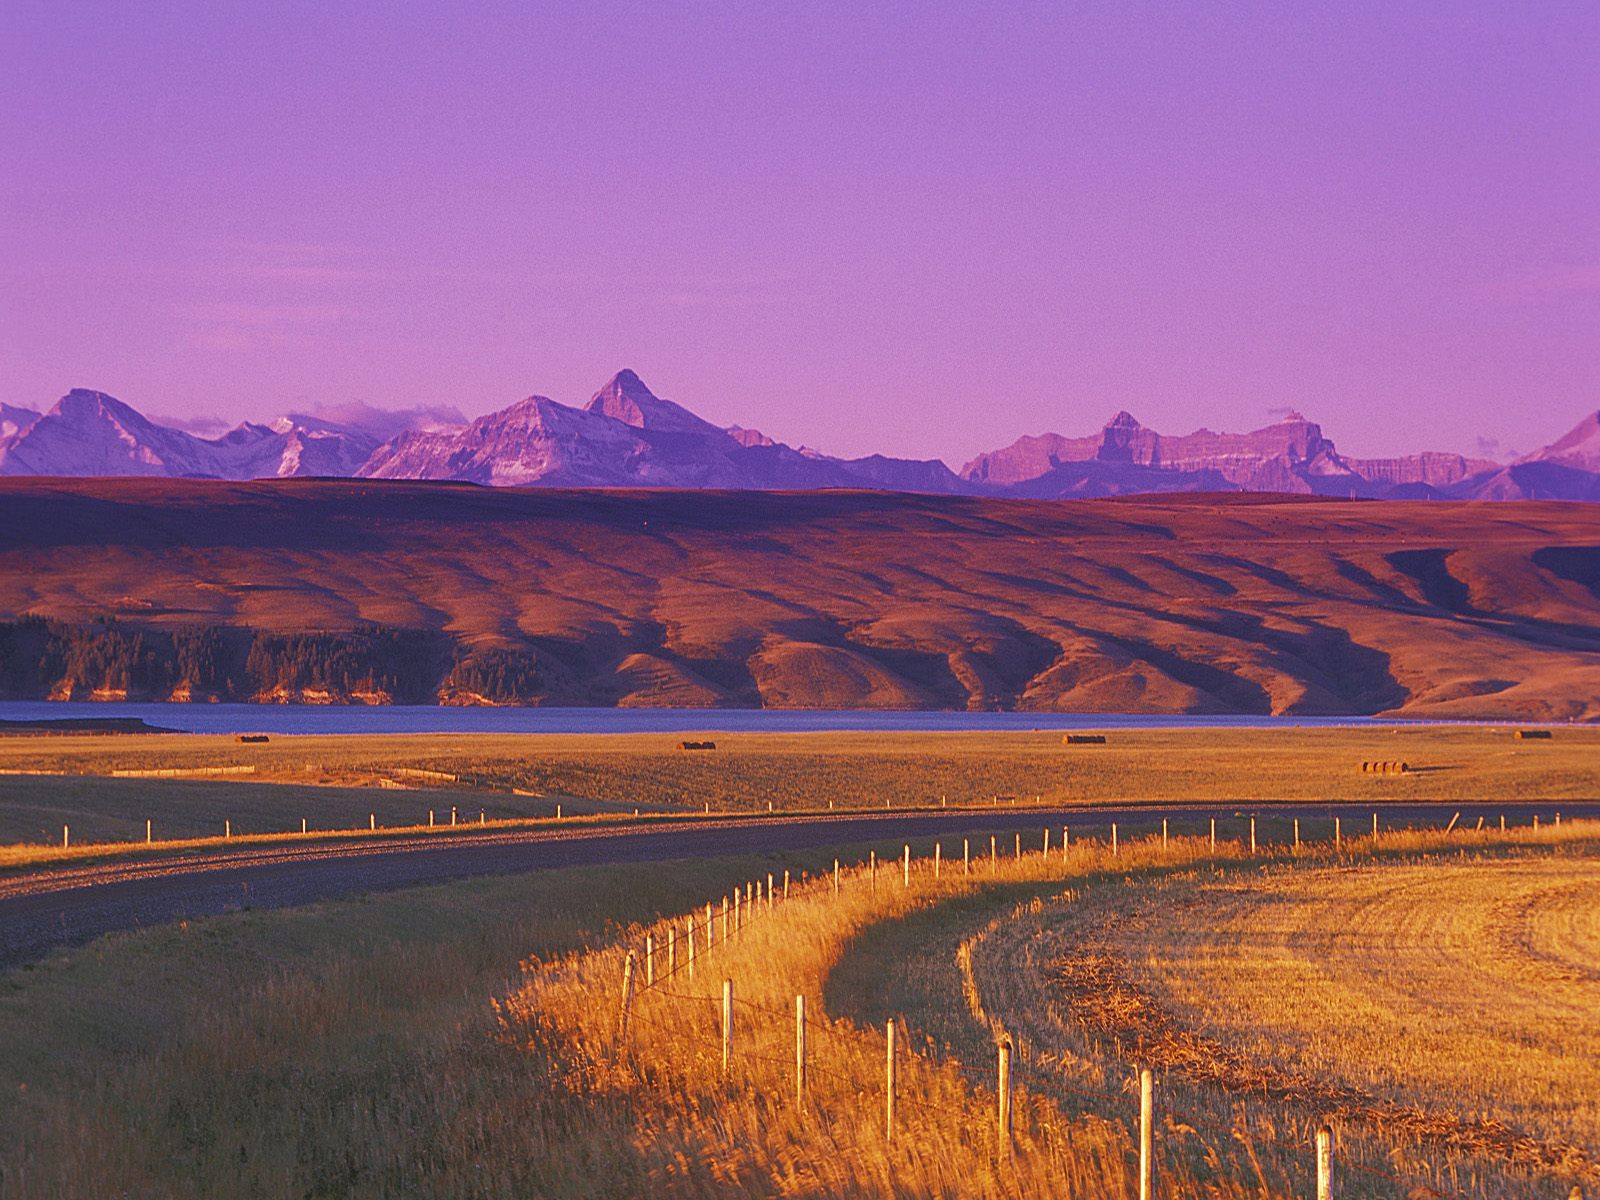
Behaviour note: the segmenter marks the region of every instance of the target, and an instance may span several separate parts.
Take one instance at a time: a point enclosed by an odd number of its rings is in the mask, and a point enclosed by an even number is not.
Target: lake
[[[1174,716],[1170,715],[850,710],[741,710],[646,708],[506,708],[415,706],[302,706],[213,704],[0,702],[0,720],[30,721],[72,718],[135,718],[170,729],[207,734],[267,733],[272,734],[556,733],[631,733],[876,731],[998,731],[1183,728],[1304,728],[1354,726],[1376,723],[1369,717]]]

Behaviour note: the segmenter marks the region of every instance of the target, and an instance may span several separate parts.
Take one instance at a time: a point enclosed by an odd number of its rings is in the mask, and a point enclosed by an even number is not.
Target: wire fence
[[[1114,869],[1118,858],[1136,851],[1113,824],[1107,838],[1072,840],[1065,826],[1053,848],[1049,829],[1025,851],[1021,834],[989,837],[982,859],[974,858],[967,838],[962,859],[942,858],[942,842],[932,857],[913,858],[909,842],[887,863],[873,854],[851,868],[834,861],[832,872],[793,880],[788,871],[750,879],[704,907],[654,925],[625,946],[626,958],[614,1052],[620,1059],[635,1051],[628,1041],[629,1023],[653,1030],[652,1052],[667,1053],[666,1046],[722,1055],[724,1077],[732,1087],[755,1088],[750,1066],[769,1068],[780,1078],[791,1071],[795,1096],[807,1100],[826,1081],[838,1095],[876,1105],[892,1142],[898,1113],[911,1111],[972,1124],[976,1112],[987,1108],[998,1148],[1011,1152],[1013,1095],[1070,1097],[1086,1111],[1138,1132],[1142,1196],[1152,1195],[1156,1112],[1140,1103],[1139,1081],[1131,1077],[1117,1091],[1085,1086],[1063,1067],[1045,1068],[1013,1052],[1009,1035],[998,1035],[1000,1063],[990,1069],[953,1054],[925,1057],[912,1050],[904,1019],[891,1020],[881,1039],[854,1024],[809,1016],[801,994],[794,1009],[734,995],[729,956],[749,932],[785,912],[796,901],[816,902],[892,888],[927,901],[1002,882],[1049,883],[1049,866],[1059,866],[1063,881],[1088,853]],[[1314,1146],[1318,1200],[1332,1200],[1334,1165],[1353,1176],[1406,1188],[1427,1174],[1427,1194],[1446,1200],[1472,1200],[1472,1194],[1443,1186],[1438,1169],[1397,1174],[1347,1153],[1336,1144],[1327,1126],[1288,1139],[1260,1119],[1252,1125],[1243,1113],[1228,1124],[1174,1102],[1164,1081],[1158,1093],[1169,1151],[1187,1136],[1220,1145],[1268,1146],[1304,1167]],[[1136,844],[1144,859],[1154,849],[1186,851],[1175,862],[1217,861],[1219,847],[1230,861],[1316,851],[1295,820],[1292,843],[1263,847],[1254,817],[1236,839],[1218,839],[1215,820],[1205,835],[1175,838],[1168,824]],[[1319,848],[1341,854],[1382,850],[1387,837],[1373,817],[1373,833],[1345,837],[1335,818],[1332,840]],[[908,1087],[897,1065],[901,1058],[932,1068],[918,1090]],[[1440,835],[1465,842],[1494,832],[1459,826],[1459,811]],[[698,971],[722,986],[721,994],[681,989]],[[940,1099],[926,1093],[939,1088],[956,1094]],[[850,1071],[828,1065],[843,1055]],[[881,1054],[878,1075],[870,1063]]]

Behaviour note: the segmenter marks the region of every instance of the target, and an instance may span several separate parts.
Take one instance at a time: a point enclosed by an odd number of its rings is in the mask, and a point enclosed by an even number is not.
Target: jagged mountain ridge
[[[434,419],[441,410],[414,410],[427,418],[365,410],[368,420],[332,421],[295,413],[266,424],[243,423],[219,438],[206,438],[158,424],[105,393],[74,389],[46,414],[0,405],[0,475],[145,475],[241,479],[314,475],[453,480],[500,486],[724,488],[759,490],[844,488],[1056,499],[1168,492],[1247,491],[1390,499],[1600,499],[1600,414],[1590,414],[1563,438],[1509,466],[1450,453],[1427,452],[1382,459],[1346,458],[1315,422],[1292,412],[1276,423],[1241,435],[1201,430],[1182,436],[1160,434],[1121,411],[1094,436],[1068,437],[1053,433],[1026,437],[971,460],[957,475],[939,460],[917,461],[876,455],[849,460],[783,444],[754,429],[715,426],[682,405],[655,395],[633,371],[623,369],[579,408],[536,395],[471,422]]]
[[[8,441],[27,429],[40,418],[41,414],[33,410],[0,403],[0,447],[4,446]]]
[[[1184,436],[1162,435],[1143,426],[1127,412],[1119,412],[1097,437],[1067,438],[1054,434],[1022,438],[1007,448],[979,456],[961,470],[963,480],[1000,486],[1010,494],[1032,497],[1124,494],[1130,491],[1234,490],[1362,497],[1383,496],[1398,486],[1420,486],[1442,495],[1468,480],[1497,471],[1499,464],[1433,452],[1383,460],[1345,459],[1317,424],[1292,411],[1274,425],[1243,434],[1216,433],[1205,428]]]
[[[794,449],[749,429],[721,429],[671,401],[655,396],[632,370],[623,370],[606,383],[583,408],[574,408],[539,395],[485,416],[458,431],[403,435],[379,448],[358,473],[361,477],[401,479],[453,479],[492,485],[623,486],[754,489],[875,488],[900,491],[955,492],[966,490],[944,464],[878,457],[846,460]]]
[[[269,425],[244,422],[219,438],[205,438],[156,423],[112,396],[85,389],[75,389],[62,398],[50,411],[21,423],[14,434],[0,439],[0,475],[185,477],[237,479],[300,476],[351,476],[368,459],[380,440],[362,431],[301,417],[283,417]]]

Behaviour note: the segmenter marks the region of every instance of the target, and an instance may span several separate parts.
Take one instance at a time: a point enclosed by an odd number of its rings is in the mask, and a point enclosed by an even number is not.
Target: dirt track
[[[1089,830],[1116,822],[1147,828],[1165,816],[1180,819],[1233,818],[1235,805],[868,813],[848,816],[688,818],[642,830],[630,822],[568,831],[550,829],[295,845],[277,845],[220,853],[23,872],[0,880],[0,970],[39,958],[57,947],[81,943],[110,932],[255,907],[286,907],[358,893],[433,884],[461,878],[575,866],[794,851],[882,839],[891,857],[904,839],[979,831],[1038,830],[1046,825]],[[1454,807],[1413,805],[1380,807],[1387,824],[1444,824]],[[1372,807],[1323,805],[1253,808],[1280,817],[1317,818],[1343,812],[1353,823]],[[1547,817],[1554,807],[1495,806],[1493,810],[1523,824],[1536,812]],[[1600,817],[1600,804],[1574,805],[1561,806],[1571,816]],[[1463,822],[1476,821],[1478,809],[1463,810]]]

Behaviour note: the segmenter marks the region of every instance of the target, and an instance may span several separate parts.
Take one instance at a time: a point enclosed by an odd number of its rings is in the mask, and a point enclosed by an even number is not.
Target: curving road
[[[882,840],[889,858],[904,840],[950,834],[1054,828],[1103,829],[1112,822],[1147,828],[1161,819],[1227,821],[1243,810],[1281,818],[1346,816],[1351,834],[1360,832],[1373,806],[1316,804],[1241,807],[1214,804],[865,813],[847,815],[718,817],[583,826],[572,830],[555,828],[282,844],[180,857],[141,859],[23,872],[0,878],[0,969],[15,967],[63,946],[82,943],[110,932],[253,907],[285,907],[360,893],[439,883],[466,877],[578,866],[797,851]],[[1461,822],[1470,825],[1481,814],[1494,823],[1502,812],[1517,825],[1561,811],[1572,817],[1600,817],[1600,802],[1464,807]],[[1380,805],[1386,826],[1445,824],[1454,805]],[[1238,838],[1242,822],[1219,831]]]

